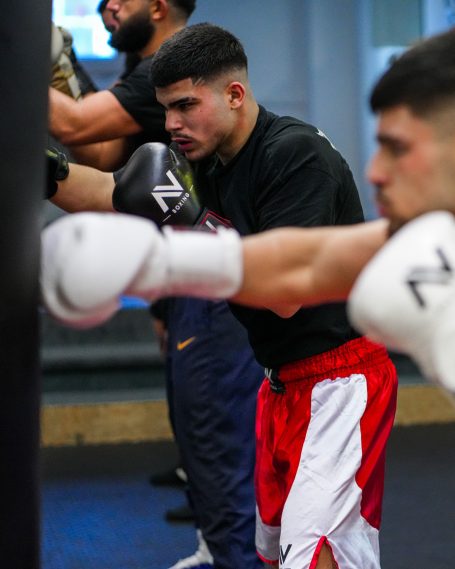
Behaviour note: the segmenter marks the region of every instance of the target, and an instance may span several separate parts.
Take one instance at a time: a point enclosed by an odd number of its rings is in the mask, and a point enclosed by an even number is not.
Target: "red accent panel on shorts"
[[[335,379],[335,377],[346,377],[352,374],[357,373],[363,374],[370,365],[377,365],[388,360],[388,354],[384,346],[371,341],[365,337],[359,337],[329,351],[291,363],[282,366],[279,370],[279,380],[285,383],[302,380],[315,379],[324,379],[328,377]]]
[[[311,390],[300,392],[290,388],[283,396],[273,393],[270,389],[268,380],[265,380],[259,391],[257,409],[256,435],[257,435],[255,480],[257,505],[262,519],[265,524],[272,526],[281,526],[282,509],[291,488],[299,464],[302,447],[310,419],[311,411]],[[292,429],[288,428],[291,421],[290,413],[292,413]]]
[[[397,397],[397,376],[395,367],[390,362],[389,369],[389,376],[387,377],[384,368],[379,376],[369,372],[367,381],[368,397],[367,406],[361,421],[362,451],[362,462],[356,476],[356,482],[362,490],[361,511],[362,516],[374,527],[379,530],[381,522],[384,485],[385,458],[386,446],[394,421]]]
[[[365,492],[361,506],[361,514],[372,526],[378,528],[380,523],[384,473],[384,449],[393,422],[396,400],[396,371],[384,347],[363,338],[358,338],[324,354],[289,364],[280,369],[279,378],[286,383],[286,394],[276,394],[270,389],[268,379],[263,382],[258,394],[256,425],[256,458],[255,481],[257,503],[261,519],[268,526],[277,527],[281,525],[282,510],[296,474],[311,415],[311,404],[312,390],[315,384],[326,378],[346,377],[358,373],[367,375],[368,397],[366,417],[361,420],[361,428],[367,430],[362,437],[362,448],[365,453],[356,481]],[[387,387],[382,383],[388,378]],[[384,412],[386,417],[381,417]]]

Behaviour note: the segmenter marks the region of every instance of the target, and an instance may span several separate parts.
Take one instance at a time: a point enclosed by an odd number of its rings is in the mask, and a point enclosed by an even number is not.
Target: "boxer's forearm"
[[[308,305],[345,299],[361,269],[382,245],[387,238],[387,221],[377,221],[354,226],[304,229],[296,228],[278,229],[252,236],[243,239],[243,256],[244,262],[242,287],[233,300],[240,303],[261,307],[268,307],[275,311],[280,306]]]
[[[123,107],[116,98],[109,90],[99,91],[79,101],[73,99],[55,89],[49,88],[49,132],[65,146],[94,143],[131,135],[142,131],[141,127]]]
[[[83,145],[74,145],[69,147],[72,156],[77,163],[89,166],[105,172],[111,172],[121,168],[131,152],[130,143],[127,137],[101,142]]]
[[[67,212],[98,211],[113,211],[112,200],[112,194],[114,187],[114,179],[112,173],[105,173],[89,167],[75,164],[70,164],[70,174],[66,179],[58,182],[58,189],[51,201],[56,205]]]
[[[79,108],[75,105],[79,104],[75,100],[54,88],[49,88],[49,130],[51,134],[61,142],[67,144],[67,137],[72,135],[80,125],[80,117]]]

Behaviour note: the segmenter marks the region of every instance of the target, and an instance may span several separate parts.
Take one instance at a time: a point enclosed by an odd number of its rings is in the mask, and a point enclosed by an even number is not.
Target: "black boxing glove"
[[[48,148],[45,150],[47,174],[45,199],[49,199],[54,196],[58,188],[58,182],[67,178],[69,174],[69,166],[67,158],[65,154],[55,148]]]
[[[132,214],[147,218],[153,221],[160,227],[164,225],[183,226],[198,226],[214,231],[218,225],[230,225],[225,220],[201,206],[199,199],[191,165],[183,155],[173,148],[161,143],[156,142],[144,144],[136,150],[123,168],[114,173],[115,187],[113,193],[113,203],[114,209],[120,212]]]

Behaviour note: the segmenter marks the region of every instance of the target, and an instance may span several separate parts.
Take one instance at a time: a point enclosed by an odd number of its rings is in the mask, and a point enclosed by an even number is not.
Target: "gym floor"
[[[165,569],[196,551],[196,539],[193,524],[171,524],[164,519],[165,510],[183,505],[185,498],[181,488],[152,487],[148,482],[150,475],[176,465],[177,453],[170,434],[164,388],[164,371],[147,309],[120,311],[107,325],[91,330],[78,331],[62,328],[44,315],[42,322],[44,377],[42,425],[42,569]],[[443,394],[424,380],[408,359],[393,355],[400,377],[398,413],[388,449],[382,533],[382,569],[455,569],[454,513],[455,493],[455,408]]]
[[[175,464],[177,451],[171,441],[129,444],[49,448],[43,449],[42,536],[42,569],[166,569],[178,559],[193,553],[196,547],[195,534],[192,524],[170,524],[164,520],[165,510],[184,504],[182,489],[153,487],[148,483],[149,476]],[[455,495],[455,422],[439,425],[395,427],[389,444],[381,541],[382,569],[453,569],[455,565],[454,513]]]

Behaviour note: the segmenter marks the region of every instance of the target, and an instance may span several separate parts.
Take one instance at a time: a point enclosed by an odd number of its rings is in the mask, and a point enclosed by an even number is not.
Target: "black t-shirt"
[[[150,56],[143,59],[135,66],[134,70],[125,77],[122,81],[110,88],[110,90],[124,108],[136,121],[144,130],[134,137],[135,141],[134,146],[137,147],[146,142],[161,142],[169,144],[170,140],[170,136],[165,130],[165,115],[163,106],[158,103],[155,94],[155,90],[151,80],[150,71],[150,67],[153,56]]]
[[[291,117],[279,117],[260,107],[258,121],[248,141],[235,158],[224,167],[217,157],[194,165],[203,204],[228,219],[243,236],[281,226],[315,226],[353,224],[364,221],[359,195],[347,163],[319,129]],[[257,361],[265,366],[273,368],[332,349],[357,336],[348,322],[344,303],[333,303],[315,307],[302,309],[290,319],[284,319],[267,310],[252,309],[233,304],[231,308],[236,316],[246,327]]]

